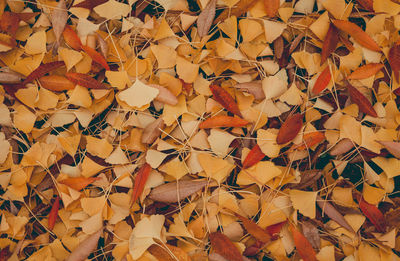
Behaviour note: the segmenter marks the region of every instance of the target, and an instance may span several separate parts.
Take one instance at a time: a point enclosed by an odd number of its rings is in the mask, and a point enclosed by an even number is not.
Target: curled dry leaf
[[[226,90],[221,87],[217,85],[211,85],[210,88],[212,93],[215,100],[222,105],[225,109],[234,114],[242,118],[242,115],[237,104],[234,99]]]
[[[220,232],[214,232],[209,235],[209,236],[211,244],[212,247],[214,252],[231,261],[243,261],[242,256],[239,251],[233,243],[231,242],[229,238]]]
[[[63,32],[67,22],[68,18],[68,14],[66,6],[65,0],[60,0],[57,5],[54,9],[51,14],[51,21],[54,34],[56,38],[56,40],[58,43]]]
[[[174,203],[182,200],[199,191],[205,187],[209,182],[206,180],[199,181],[195,180],[184,180],[182,181],[177,181],[164,184],[157,187],[152,190],[148,197],[155,201],[169,203]]]
[[[384,66],[382,63],[369,63],[371,64],[367,64],[358,68],[347,77],[347,79],[352,80],[358,80],[365,79],[374,75],[380,71]]]
[[[379,143],[383,146],[394,156],[399,159],[400,159],[400,142],[388,141],[376,141]]]
[[[345,139],[340,140],[337,144],[333,146],[333,148],[329,151],[330,155],[335,156],[341,155],[346,153],[350,151],[350,150],[354,148],[354,143],[351,139],[347,138],[343,138]]]
[[[352,101],[353,102],[359,106],[360,111],[373,117],[378,117],[378,116],[375,110],[372,106],[372,105],[366,97],[359,91],[356,88],[349,84],[346,85],[348,92],[349,90],[350,97]]]
[[[260,100],[265,99],[265,94],[262,88],[262,84],[261,81],[255,81],[253,82],[239,83],[235,85],[235,88],[238,88],[244,90],[253,95],[256,100]]]
[[[100,230],[94,233],[81,242],[80,243],[71,253],[66,260],[67,261],[83,261],[87,259],[90,254],[91,253],[97,248],[98,242],[103,232],[103,229],[100,229]]]
[[[51,62],[43,64],[42,64],[36,69],[29,74],[23,82],[23,84],[26,84],[40,78],[41,77],[52,71],[57,69],[63,66],[65,66],[65,63],[62,61],[54,61],[56,62]]]
[[[89,89],[106,89],[106,87],[98,81],[88,75],[80,73],[68,72],[65,75],[67,78],[69,80],[75,84],[85,87]]]
[[[324,201],[320,196],[317,196],[317,203],[318,205],[325,214],[334,221],[349,231],[355,233],[355,232],[353,229],[349,224],[344,218],[342,214],[330,203],[328,201]]]
[[[242,127],[248,124],[249,122],[243,119],[235,117],[227,116],[222,115],[220,116],[217,115],[209,118],[199,124],[199,128],[202,129],[210,128],[229,127]]]
[[[254,146],[248,154],[243,162],[243,168],[245,169],[250,167],[254,165],[260,161],[266,156],[262,151],[258,144],[255,144]]]
[[[337,29],[334,25],[330,24],[329,28],[324,40],[321,52],[321,66],[327,60],[330,55],[334,52],[339,41],[339,33]]]
[[[49,213],[48,222],[48,226],[49,230],[53,230],[54,227],[58,216],[58,212],[60,207],[60,199],[58,195],[52,205],[52,207]]]
[[[305,261],[317,261],[316,255],[315,251],[310,243],[304,235],[300,232],[292,225],[289,225],[290,229],[292,233],[294,241],[297,251],[301,258]]]
[[[39,79],[40,86],[41,86],[46,89],[53,91],[57,91],[57,92],[74,89],[75,88],[75,84],[71,81],[66,78],[66,77],[58,75],[52,75],[48,76],[44,76]]]
[[[156,120],[148,125],[144,130],[142,134],[141,141],[142,143],[149,144],[153,143],[160,135],[162,130],[164,126],[164,122],[162,118],[161,117]]]
[[[151,166],[148,164],[146,163],[142,166],[141,166],[136,175],[134,186],[132,194],[132,201],[134,202],[139,198],[143,191],[151,170],[152,170]]]
[[[303,125],[303,115],[298,113],[289,116],[282,125],[280,129],[279,130],[276,141],[277,141],[277,144],[284,144],[289,142],[293,140],[297,135],[301,129]]]
[[[331,67],[327,66],[326,67],[319,76],[316,81],[312,91],[313,91],[314,94],[318,94],[322,92],[328,85],[331,80],[332,77],[331,76],[330,68]]]
[[[173,106],[177,104],[178,102],[178,100],[176,96],[170,91],[166,88],[160,85],[156,84],[150,84],[148,85],[159,90],[159,92],[156,98],[154,99],[163,103],[168,104]]]
[[[253,221],[249,219],[238,214],[235,214],[241,221],[243,225],[249,234],[251,234],[253,237],[262,242],[265,244],[269,242],[271,239],[271,237],[269,233],[267,233],[267,231],[263,229]]]
[[[337,28],[353,37],[359,44],[373,51],[380,52],[381,50],[377,43],[365,32],[357,25],[349,21],[345,20],[332,20],[333,23]]]
[[[210,0],[206,6],[202,11],[199,16],[197,20],[197,24],[198,32],[199,36],[202,37],[206,36],[211,27],[213,21],[215,17],[216,9],[216,0]]]

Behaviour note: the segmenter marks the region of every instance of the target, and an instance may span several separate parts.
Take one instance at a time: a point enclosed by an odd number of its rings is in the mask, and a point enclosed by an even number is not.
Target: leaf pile
[[[396,0],[100,0],[48,0],[26,1],[0,0],[0,233],[0,260],[218,260],[400,260],[400,198],[400,81],[400,3]]]

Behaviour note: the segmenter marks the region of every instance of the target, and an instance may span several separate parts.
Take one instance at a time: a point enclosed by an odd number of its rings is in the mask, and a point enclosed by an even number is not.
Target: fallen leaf
[[[216,0],[210,0],[207,5],[202,11],[198,17],[197,22],[198,33],[200,37],[202,37],[206,36],[211,27],[213,21],[215,16],[216,10]]]
[[[204,180],[205,181],[185,180],[177,181],[164,184],[157,187],[152,190],[148,197],[153,200],[161,202],[170,203],[178,202],[182,200],[199,191],[206,186],[208,182]]]
[[[367,64],[358,68],[347,77],[347,79],[352,80],[360,80],[365,79],[374,75],[378,73],[384,66],[383,64],[379,63],[369,63],[371,64]]]
[[[297,135],[301,129],[303,125],[303,115],[299,114],[293,114],[288,117],[282,125],[279,131],[276,140],[278,145],[279,144],[284,144],[289,142],[293,140]]]
[[[214,232],[209,235],[209,236],[211,244],[213,251],[220,255],[228,260],[237,261],[242,260],[242,257],[239,251],[234,244],[230,241],[228,237],[223,234],[219,232]]]

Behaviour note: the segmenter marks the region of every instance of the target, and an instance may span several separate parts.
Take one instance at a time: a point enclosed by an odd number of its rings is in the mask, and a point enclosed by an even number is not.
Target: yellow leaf
[[[135,82],[132,86],[125,90],[118,93],[117,96],[119,99],[125,102],[130,106],[134,107],[139,108],[150,103],[158,95],[159,91],[158,89],[149,86],[144,83],[138,79],[137,78]]]
[[[25,47],[25,51],[27,54],[31,54],[31,55],[44,53],[47,51],[46,48],[46,33],[43,29],[43,31],[40,31],[33,34],[28,38]]]
[[[245,169],[244,169],[240,172],[239,173],[237,179],[237,184],[242,185],[248,185],[256,183],[260,186],[262,186],[274,178],[281,175],[282,174],[282,170],[276,166],[273,162],[267,161],[261,161],[249,168]]]
[[[318,192],[313,192],[297,190],[290,190],[289,194],[294,208],[298,210],[302,214],[310,218],[315,218],[316,210],[316,199]]]
[[[174,66],[175,66],[176,62],[177,55],[176,51],[172,48],[161,44],[157,45],[154,45],[150,48],[152,52],[156,58],[158,63],[158,68],[170,68]]]
[[[72,49],[60,47],[58,51],[60,57],[64,62],[66,64],[67,70],[68,72],[74,66],[80,62],[83,58],[83,55],[79,52]]]
[[[29,133],[32,131],[34,124],[36,120],[36,115],[29,110],[28,108],[23,105],[19,105],[16,109],[16,111],[14,115],[14,123],[15,127],[25,133]]]
[[[205,153],[202,153],[197,155],[200,164],[204,170],[207,177],[210,177],[214,179],[219,183],[223,182],[227,176],[228,176],[235,166],[231,163],[221,158],[215,157]]]
[[[127,4],[122,3],[114,0],[109,0],[103,4],[96,6],[93,10],[99,15],[107,19],[121,19],[121,17],[126,17],[129,13],[131,11],[131,7]]]
[[[86,148],[87,152],[94,156],[97,156],[101,158],[106,158],[110,155],[113,150],[113,146],[105,139],[101,139],[90,136],[86,136],[86,139],[87,143]]]
[[[400,170],[399,172],[400,166],[400,160],[395,158],[388,158],[380,157],[376,157],[371,160],[380,167],[386,174],[388,178],[393,178],[400,175]]]
[[[261,129],[257,131],[257,143],[260,147],[263,153],[269,157],[274,158],[278,156],[281,148],[281,146],[276,143],[277,134],[278,130],[274,129],[269,129],[267,130]]]
[[[177,73],[181,79],[187,83],[193,83],[196,79],[198,75],[199,68],[199,64],[194,64],[179,56],[177,58],[176,65],[176,69]]]

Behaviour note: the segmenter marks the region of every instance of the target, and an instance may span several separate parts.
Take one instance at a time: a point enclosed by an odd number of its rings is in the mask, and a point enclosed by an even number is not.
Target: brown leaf
[[[187,253],[185,251],[178,247],[167,244],[165,244],[162,246],[156,244],[152,244],[148,249],[151,255],[152,255],[157,258],[158,261],[177,261],[175,260],[182,261],[189,261],[191,260]],[[167,251],[165,247],[169,249]]]
[[[75,88],[75,84],[73,82],[69,80],[65,77],[58,75],[51,75],[49,76],[44,76],[39,79],[40,85],[41,86],[46,89],[53,91],[59,91],[70,90]]]
[[[310,242],[314,249],[319,249],[321,244],[321,240],[319,235],[318,228],[311,223],[306,221],[305,220],[302,224],[302,230],[304,235],[308,240]]]
[[[400,226],[400,207],[397,208],[392,210],[391,210],[385,213],[385,219],[387,222],[387,223],[389,226],[398,227]]]
[[[372,106],[372,105],[366,97],[359,91],[354,87],[348,83],[347,86],[346,86],[349,92],[351,100],[356,104],[357,104],[360,110],[360,111],[373,117],[377,117],[378,116],[375,110]]]
[[[182,181],[177,181],[164,184],[157,187],[152,190],[148,197],[155,201],[168,203],[172,203],[180,201],[201,190],[208,184],[208,180],[197,181],[199,180],[184,180]]]
[[[400,63],[400,45],[394,45],[389,51],[388,56],[388,60],[394,75],[397,82],[399,82]]]
[[[322,171],[318,171],[312,170],[311,171],[307,171],[301,175],[301,179],[299,183],[297,184],[290,184],[290,186],[289,187],[294,189],[303,190],[315,184],[318,179],[323,175]]]
[[[262,88],[262,84],[261,81],[255,81],[253,82],[239,83],[235,85],[235,88],[240,88],[238,89],[244,90],[253,95],[256,100],[261,100],[265,99],[265,94]]]
[[[203,37],[207,35],[210,29],[215,16],[216,10],[216,0],[210,0],[207,5],[202,11],[198,17],[197,22],[198,33],[200,37]]]
[[[66,260],[67,261],[82,261],[86,260],[91,253],[97,248],[98,242],[103,231],[103,229],[100,229],[100,230],[91,235],[84,240],[74,249]]]
[[[0,71],[0,83],[3,84],[3,83],[7,84],[11,84],[20,83],[22,80],[22,76],[18,73],[8,69],[9,70],[6,70]]]
[[[54,61],[56,62],[51,62],[42,64],[36,69],[29,74],[23,82],[23,84],[26,84],[39,78],[54,70],[66,65],[65,64],[63,61]]]
[[[63,32],[67,22],[68,18],[68,14],[67,12],[65,0],[60,0],[57,5],[54,9],[51,14],[51,22],[53,27],[52,28],[57,41],[58,43]]]
[[[289,50],[289,54],[290,54],[297,48],[301,41],[305,36],[305,33],[303,32],[296,36],[296,37],[291,43]]]
[[[210,88],[212,92],[214,99],[219,103],[227,110],[232,113],[242,118],[244,118],[243,117],[236,102],[232,96],[224,89],[221,87],[217,85],[210,85]]]
[[[372,76],[379,72],[384,66],[382,63],[369,63],[371,64],[367,64],[358,68],[352,73],[347,77],[347,79],[356,80],[364,79]]]
[[[273,42],[274,50],[274,55],[277,59],[281,59],[284,49],[284,43],[283,38],[284,37],[280,36]],[[270,0],[266,0],[268,1]]]
[[[284,144],[288,142],[289,142],[295,138],[301,129],[303,125],[303,115],[298,113],[296,114],[290,115],[282,125],[280,129],[279,130],[276,141],[277,141],[277,144]]]
[[[142,134],[141,141],[142,143],[149,144],[153,143],[160,135],[164,125],[164,122],[161,116],[158,119],[146,126]]]
[[[176,96],[170,91],[166,88],[160,85],[156,84],[150,84],[148,85],[159,90],[159,93],[155,99],[163,103],[168,104],[173,106],[177,104],[178,102],[178,100]]]
[[[361,45],[373,51],[380,52],[380,48],[376,42],[365,32],[357,25],[353,23],[346,20],[332,20],[333,24],[340,30],[345,32],[350,35]]]
[[[220,232],[212,232],[209,237],[213,251],[225,258],[231,261],[243,261],[242,256],[239,251],[233,243],[231,242],[229,238]]]
[[[362,196],[360,195],[359,195],[355,197],[357,199],[359,203],[359,207],[362,212],[368,219],[376,228],[378,232],[385,233],[386,231],[386,221],[384,216],[380,210],[374,205],[370,204],[364,200]]]
[[[257,2],[257,0],[241,0],[231,9],[227,8],[215,19],[214,24],[216,24],[224,21],[230,16],[234,16],[239,17],[253,7]]]
[[[78,7],[87,9],[92,10],[93,10],[93,8],[97,6],[107,2],[107,0],[85,0],[73,6],[74,7]]]
[[[70,72],[67,72],[65,75],[70,81],[83,87],[85,87],[89,89],[106,89],[106,87],[98,81],[95,79],[86,74]]]
[[[357,0],[358,3],[365,9],[369,11],[373,11],[372,12],[374,11],[373,6],[373,0]]]
[[[235,214],[242,222],[243,225],[249,234],[250,234],[256,239],[264,243],[268,243],[271,239],[271,237],[265,230],[258,226],[255,222],[244,217],[238,214]]]
[[[335,145],[333,147],[329,152],[330,155],[335,156],[341,155],[346,153],[352,149],[353,147],[354,149],[354,145],[353,141],[347,138],[345,138],[341,140]]]
[[[17,32],[20,20],[19,16],[16,14],[12,12],[5,11],[2,15],[0,21],[0,27],[1,31],[6,33],[10,35],[13,38],[15,38],[16,32]]]
[[[292,233],[294,241],[297,251],[302,259],[305,261],[317,261],[316,255],[315,251],[310,243],[305,236],[301,233],[292,225],[290,225],[290,229]]]
[[[330,24],[329,28],[324,40],[323,45],[321,52],[321,65],[325,62],[330,55],[334,52],[339,41],[339,33],[335,26],[331,24]]]
[[[279,7],[280,7],[280,0],[264,0],[264,6],[266,13],[267,16],[271,18],[275,17],[277,15]]]
[[[319,196],[317,196],[317,203],[318,205],[325,214],[334,221],[349,231],[355,233],[355,232],[353,229],[344,218],[342,214],[336,210],[336,209],[332,204],[327,201],[325,201]]]
[[[384,146],[392,155],[399,159],[400,159],[400,142],[388,141],[375,141],[377,142]]]

